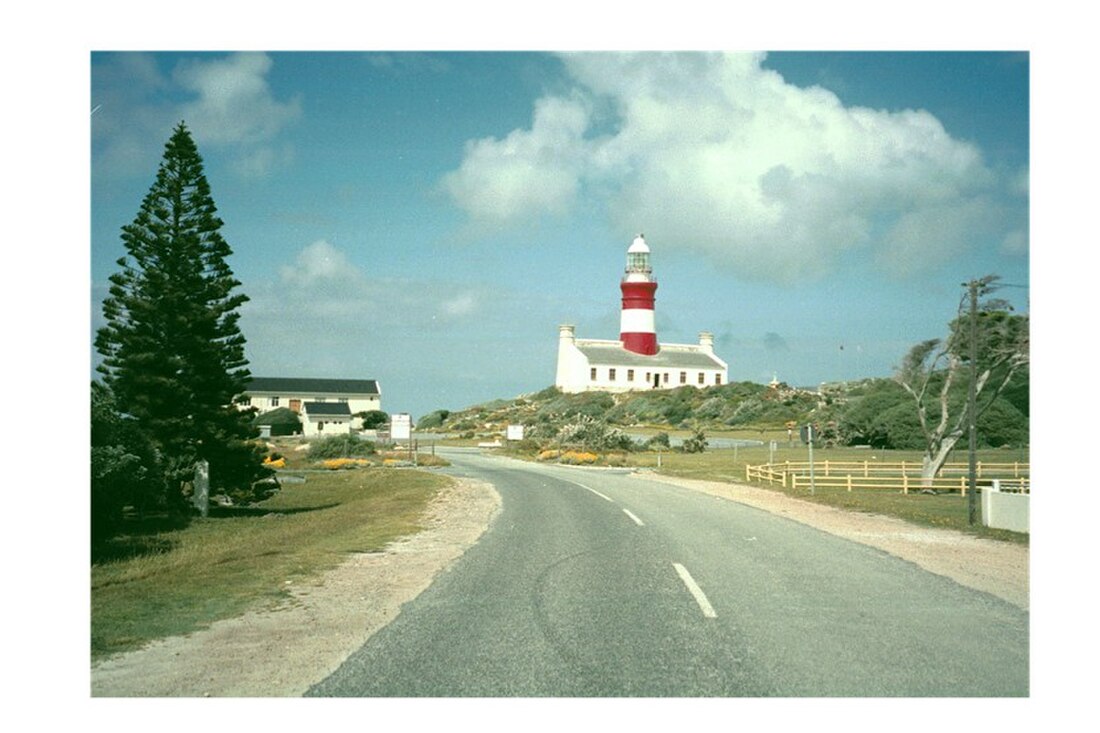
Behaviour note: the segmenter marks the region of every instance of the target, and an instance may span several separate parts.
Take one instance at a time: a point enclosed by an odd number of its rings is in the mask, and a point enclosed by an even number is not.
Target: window
[[[721,374],[716,372],[715,377],[715,383],[716,385],[720,385],[722,383],[721,378]]]
[[[615,381],[616,379],[616,369],[614,368],[609,368],[609,381]]]
[[[669,379],[669,373],[665,372],[664,374],[663,372],[663,382],[668,385]]]
[[[700,385],[704,385],[705,381],[705,375],[703,372],[699,372],[698,375],[697,383]]]
[[[635,373],[633,369],[628,369],[627,374],[627,381],[629,382],[633,382]]]
[[[680,373],[680,384],[686,384],[687,378],[687,373],[683,371],[681,372]]]
[[[593,367],[593,368],[590,369],[590,380],[592,381],[596,381],[597,377],[597,369]]]
[[[271,396],[268,404],[272,407],[279,407],[280,396]]]

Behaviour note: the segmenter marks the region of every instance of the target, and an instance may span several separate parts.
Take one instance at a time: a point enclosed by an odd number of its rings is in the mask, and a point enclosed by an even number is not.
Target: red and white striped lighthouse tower
[[[657,283],[652,276],[652,270],[649,263],[649,248],[644,239],[644,235],[639,234],[628,249],[626,270],[621,282],[622,304],[620,338],[625,349],[632,352],[645,355],[655,355],[659,350],[655,326],[654,306]]]

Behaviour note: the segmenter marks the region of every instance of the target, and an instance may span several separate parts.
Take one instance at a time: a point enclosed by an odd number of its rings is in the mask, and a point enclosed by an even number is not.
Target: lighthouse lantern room
[[[621,325],[620,339],[625,349],[638,354],[653,355],[659,351],[659,345],[656,337],[654,307],[657,282],[652,276],[652,270],[649,261],[650,250],[642,234],[638,234],[627,251],[627,266],[620,285],[622,296]]]

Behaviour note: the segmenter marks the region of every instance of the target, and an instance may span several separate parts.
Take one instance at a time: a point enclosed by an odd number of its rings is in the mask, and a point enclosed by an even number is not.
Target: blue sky
[[[664,342],[694,342],[699,330],[711,330],[732,379],[800,385],[889,374],[913,342],[943,335],[969,279],[995,272],[1015,286],[1002,292],[1021,312],[1029,309],[1029,58],[1027,53],[815,53],[723,54],[464,52],[253,52],[244,53],[91,53],[91,263],[92,330],[101,323],[98,304],[123,249],[118,230],[137,213],[174,125],[183,119],[197,141],[234,256],[230,262],[250,301],[241,312],[250,366],[255,375],[375,378],[382,383],[384,409],[416,415],[540,389],[553,383],[558,323],[574,323],[579,337],[618,337],[618,284],[630,240],[645,232],[657,278],[657,335]]]

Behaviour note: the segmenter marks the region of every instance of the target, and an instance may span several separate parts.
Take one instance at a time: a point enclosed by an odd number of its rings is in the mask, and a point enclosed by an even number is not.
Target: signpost
[[[402,440],[411,440],[411,416],[406,413],[398,413],[391,416],[391,423],[390,438],[395,441]]]
[[[524,437],[524,426],[511,424],[507,426],[507,432],[506,437],[508,441],[522,441]]]
[[[410,454],[410,461],[416,464],[416,457],[411,435],[411,416],[406,413],[398,413],[391,416],[391,422],[390,437],[392,441],[407,440]]]
[[[812,496],[815,492],[814,456],[813,455],[814,429],[812,424],[806,424],[800,428],[800,436],[803,442],[808,444],[809,455],[810,479],[810,492]]]

